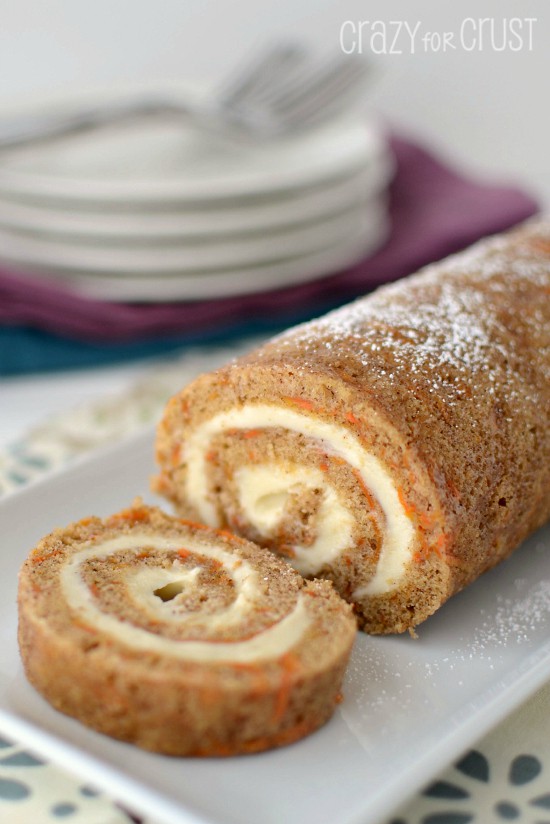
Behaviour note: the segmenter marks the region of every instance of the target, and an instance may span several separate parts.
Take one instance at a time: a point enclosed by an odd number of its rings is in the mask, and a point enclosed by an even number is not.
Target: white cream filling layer
[[[363,481],[383,511],[385,519],[385,530],[376,571],[372,579],[353,593],[354,598],[388,592],[399,585],[412,558],[413,527],[405,511],[391,477],[379,460],[367,451],[356,436],[345,428],[284,407],[267,404],[252,404],[219,413],[200,425],[188,435],[184,446],[187,471],[185,494],[204,522],[214,526],[219,525],[216,508],[210,499],[206,466],[206,457],[211,439],[219,433],[233,429],[259,429],[271,427],[280,427],[320,441],[323,451],[341,458],[351,467],[359,472]],[[249,516],[252,524],[261,532],[263,523],[273,529],[273,519],[284,507],[284,500],[280,497],[281,483],[285,470],[279,464],[270,466],[274,498],[270,513],[258,513],[258,505],[253,505],[254,497],[252,493],[248,494]],[[318,551],[319,566],[310,569],[309,574],[314,574],[327,559],[328,542],[334,539],[331,534],[332,526],[337,531],[338,515],[329,518],[328,513],[318,526],[328,529],[326,542],[319,536],[321,543],[312,548],[300,547],[297,552],[302,560],[313,549]],[[329,491],[336,497],[336,493],[322,476],[322,487],[326,494],[327,508],[333,503]],[[269,479],[267,473],[261,476],[262,486],[261,498],[269,495]],[[330,556],[333,561],[345,548],[342,536],[338,549]],[[313,476],[302,476],[309,483]],[[244,486],[246,495],[247,483],[245,474]],[[315,475],[315,487],[318,480]]]
[[[299,642],[310,622],[303,596],[299,595],[294,609],[277,623],[246,640],[233,642],[175,640],[163,637],[102,611],[82,575],[82,564],[93,559],[104,559],[117,552],[128,550],[138,553],[148,548],[176,551],[182,547],[179,542],[162,536],[134,533],[90,544],[72,556],[61,570],[61,587],[68,605],[85,622],[137,650],[154,651],[174,657],[197,662],[232,662],[247,663],[280,657]],[[246,620],[251,611],[262,606],[263,583],[258,574],[247,561],[217,547],[200,545],[186,538],[185,550],[219,561],[228,575],[232,578],[237,595],[230,605],[214,614],[201,614],[200,621],[210,629],[239,625]],[[172,570],[148,567],[128,568],[126,583],[127,593],[138,605],[162,620],[175,620],[196,625],[196,614],[182,612],[177,595],[173,600],[163,601],[153,591],[174,582],[183,594],[186,588],[194,583],[200,573],[200,565],[191,569],[176,562]]]
[[[239,467],[235,473],[235,480],[239,495],[239,502],[246,519],[259,530],[264,537],[271,537],[283,517],[290,495],[299,496],[304,489],[320,489],[322,496],[315,518],[315,541],[305,548],[295,544],[290,545],[295,554],[290,562],[303,575],[313,574],[339,556],[343,550],[351,545],[354,520],[352,514],[340,501],[333,488],[327,485],[323,471],[297,465],[253,465]]]

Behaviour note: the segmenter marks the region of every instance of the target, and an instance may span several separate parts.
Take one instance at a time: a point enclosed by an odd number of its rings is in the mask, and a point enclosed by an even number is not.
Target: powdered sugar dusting
[[[522,405],[529,399],[539,404],[540,398],[531,383],[532,374],[519,374],[516,366],[522,360],[517,348],[525,345],[526,337],[535,340],[538,351],[544,354],[538,367],[547,377],[550,370],[550,321],[547,295],[550,288],[550,265],[538,246],[527,241],[514,245],[508,236],[490,239],[444,261],[427,267],[416,276],[382,288],[372,295],[332,312],[316,321],[304,324],[276,339],[280,345],[299,349],[303,361],[297,368],[306,371],[313,369],[318,358],[345,352],[387,386],[406,375],[409,384],[414,382],[452,403],[477,384],[476,377],[482,373],[489,382],[487,393],[491,396],[499,387],[509,403],[516,399]],[[510,324],[510,314],[521,295],[527,295],[528,305]],[[535,227],[526,233],[527,240],[539,238],[540,230]],[[544,237],[550,252],[550,233],[548,225]]]

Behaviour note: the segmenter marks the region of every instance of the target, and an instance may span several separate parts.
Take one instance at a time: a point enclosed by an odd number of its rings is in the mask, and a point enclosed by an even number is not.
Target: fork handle
[[[0,149],[18,148],[93,130],[136,118],[173,114],[174,115],[191,117],[195,112],[187,103],[158,99],[143,99],[102,105],[76,111],[72,113],[55,115],[43,114],[20,117],[16,119],[0,120]]]

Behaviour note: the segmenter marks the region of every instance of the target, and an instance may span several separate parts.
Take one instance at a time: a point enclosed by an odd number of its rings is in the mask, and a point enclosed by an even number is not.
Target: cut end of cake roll
[[[159,456],[165,468],[167,453],[172,466],[156,480],[157,489],[172,500],[180,514],[233,531],[282,555],[302,576],[331,579],[342,596],[353,604],[360,626],[373,633],[402,632],[424,621],[450,594],[449,572],[442,550],[445,539],[441,509],[434,486],[411,448],[377,408],[354,401],[346,384],[338,377],[309,371],[305,388],[302,370],[286,365],[241,362],[238,366],[203,376],[171,403],[159,432]]]
[[[221,756],[249,753],[289,744],[316,730],[330,718],[340,698],[341,685],[357,627],[350,608],[327,582],[308,582],[273,554],[231,534],[177,519],[139,503],[107,519],[89,518],[50,534],[33,550],[21,569],[19,588],[19,643],[26,674],[33,686],[56,708],[98,731],[149,750],[170,755]]]
[[[550,457],[549,388],[550,314],[550,224],[542,221],[487,241],[311,323],[304,324],[217,371],[200,377],[170,401],[158,429],[157,456],[161,469],[154,488],[173,502],[179,513],[215,527],[225,527],[284,556],[302,575],[330,579],[355,609],[360,625],[371,634],[409,631],[430,616],[453,594],[508,555],[532,531],[549,517]]]

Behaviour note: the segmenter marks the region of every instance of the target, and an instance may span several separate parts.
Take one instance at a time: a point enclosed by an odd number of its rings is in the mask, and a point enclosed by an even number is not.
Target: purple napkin
[[[380,251],[350,268],[313,282],[264,293],[198,302],[185,302],[142,305],[111,303],[83,298],[61,288],[0,270],[0,324],[30,326],[77,340],[109,344],[158,338],[173,335],[212,330],[219,326],[235,326],[252,318],[282,318],[296,316],[298,307],[313,315],[317,309],[344,302],[381,284],[409,274],[424,265],[465,247],[483,236],[504,230],[537,212],[537,203],[519,189],[476,182],[451,168],[429,151],[403,138],[394,137],[389,140],[396,159],[396,174],[390,189],[392,230],[389,240]]]

